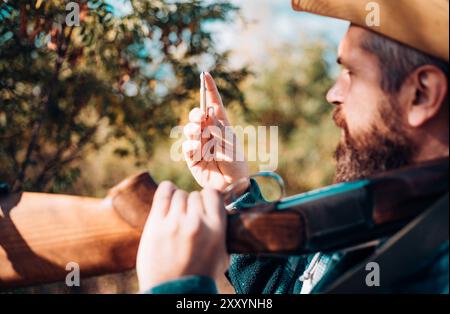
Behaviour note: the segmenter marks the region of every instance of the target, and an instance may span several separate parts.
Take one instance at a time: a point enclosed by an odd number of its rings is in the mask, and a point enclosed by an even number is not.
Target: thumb
[[[214,108],[214,112],[216,117],[221,121],[222,121],[225,126],[229,125],[228,119],[226,113],[222,100],[217,87],[213,78],[209,72],[205,72],[205,82],[207,90],[206,95],[207,106],[210,106]]]

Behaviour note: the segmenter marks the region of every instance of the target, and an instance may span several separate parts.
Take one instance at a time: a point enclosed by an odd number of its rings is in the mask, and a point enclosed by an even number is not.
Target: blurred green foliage
[[[120,140],[123,146],[116,147],[113,153],[121,157],[132,155],[136,165],[148,159],[155,150],[155,142],[158,137],[166,138],[172,126],[178,123],[178,109],[195,103],[194,96],[198,89],[199,61],[206,55],[215,66],[212,73],[227,83],[221,87],[225,99],[240,99],[243,104],[243,96],[237,86],[247,75],[246,69],[231,71],[226,68],[227,54],[217,52],[211,35],[204,27],[205,22],[230,22],[239,11],[227,1],[189,1],[171,2],[156,0],[131,0],[132,12],[124,16],[114,15],[114,9],[103,0],[77,1],[80,5],[80,27],[68,27],[65,22],[65,1],[18,0],[19,1],[0,1],[0,177],[17,189],[57,192],[67,192],[81,175],[79,164],[87,152],[98,149],[114,140]]]
[[[213,72],[234,125],[275,125],[279,127],[280,144],[278,172],[285,178],[290,195],[331,183],[334,167],[331,157],[339,134],[330,119],[331,106],[326,104],[324,95],[331,84],[331,69],[325,58],[325,50],[333,48],[320,41],[274,48],[267,63],[250,76],[248,69],[230,70],[227,66],[228,52],[218,53],[212,34],[203,25],[211,21],[233,22],[239,13],[239,9],[225,1],[196,1],[168,4],[164,1],[131,1],[133,12],[124,16],[112,14],[113,9],[104,1],[81,1],[81,27],[67,27],[64,22],[66,1],[2,1],[0,32],[0,178],[19,189],[103,196],[108,188],[132,173],[149,169],[157,180],[169,179],[187,190],[199,189],[183,162],[173,162],[168,158],[172,140],[168,137],[171,127],[185,122],[190,108],[197,105],[199,64],[206,57],[214,66]],[[252,172],[258,172],[258,163],[251,163]]]

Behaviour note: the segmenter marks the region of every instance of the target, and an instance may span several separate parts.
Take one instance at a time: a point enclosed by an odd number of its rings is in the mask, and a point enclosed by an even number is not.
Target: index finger
[[[224,106],[219,92],[215,82],[213,78],[209,72],[205,72],[206,97],[207,101],[207,106],[212,106],[214,109],[214,113],[217,118],[222,121],[227,125],[229,125]]]
[[[158,188],[155,193],[153,200],[152,208],[149,214],[165,216],[169,210],[173,195],[176,190],[176,186],[172,183],[168,181],[164,181],[159,184]]]

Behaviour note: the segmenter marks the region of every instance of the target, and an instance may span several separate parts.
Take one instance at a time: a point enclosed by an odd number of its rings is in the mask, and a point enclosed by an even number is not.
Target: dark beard
[[[414,149],[412,142],[408,137],[406,131],[402,126],[401,120],[398,113],[393,109],[395,105],[392,101],[389,106],[382,106],[384,110],[380,111],[381,121],[378,123],[382,123],[386,126],[381,128],[374,125],[367,133],[359,135],[357,139],[350,136],[347,124],[338,106],[334,113],[333,118],[338,126],[344,130],[345,137],[339,144],[335,152],[334,157],[337,163],[335,177],[335,182],[338,183],[357,180],[369,177],[381,172],[402,167],[412,163],[412,157]],[[380,131],[383,129],[391,130],[388,133]]]

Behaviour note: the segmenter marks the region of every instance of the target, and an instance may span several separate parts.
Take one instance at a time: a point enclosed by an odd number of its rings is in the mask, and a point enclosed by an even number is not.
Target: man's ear
[[[445,74],[438,67],[431,65],[425,65],[416,69],[410,76],[407,85],[408,93],[410,96],[408,100],[409,105],[407,115],[409,123],[411,127],[420,127],[429,121],[439,113],[446,99],[448,91],[448,80]]]

